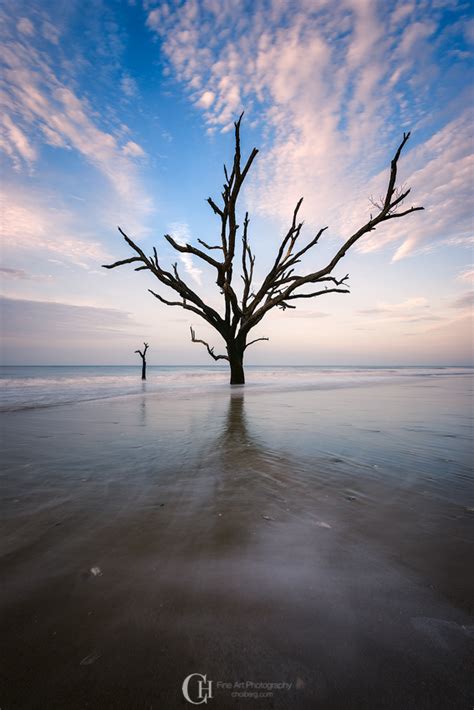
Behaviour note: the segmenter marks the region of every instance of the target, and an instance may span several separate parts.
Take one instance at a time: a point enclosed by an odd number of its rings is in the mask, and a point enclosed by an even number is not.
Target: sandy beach
[[[182,694],[182,683],[189,674],[203,674],[213,686],[208,708],[425,709],[472,708],[472,686],[474,573],[472,565],[474,504],[470,464],[472,454],[468,376],[460,375],[328,388],[222,388],[113,397],[109,399],[2,413],[2,434],[1,635],[2,649],[0,706],[2,710],[117,709],[155,710],[191,707]]]

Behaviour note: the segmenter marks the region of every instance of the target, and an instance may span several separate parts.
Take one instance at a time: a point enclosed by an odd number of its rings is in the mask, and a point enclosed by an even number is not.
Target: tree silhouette
[[[139,354],[142,360],[142,375],[141,379],[146,381],[146,353],[149,346],[148,343],[144,343],[144,348],[143,352],[138,349],[139,350],[133,351],[138,354]]]
[[[178,294],[180,300],[170,300],[150,289],[150,293],[164,304],[183,308],[201,317],[219,333],[226,345],[226,354],[216,354],[213,347],[197,337],[191,326],[191,341],[203,344],[212,358],[230,362],[230,384],[245,384],[243,363],[245,350],[256,342],[269,339],[261,337],[249,341],[249,334],[272,308],[295,308],[293,300],[313,298],[333,293],[350,293],[347,283],[349,275],[338,277],[332,275],[334,270],[346,253],[359,239],[382,223],[424,209],[420,207],[400,208],[411,189],[396,186],[398,160],[411,134],[405,132],[391,162],[386,194],[378,202],[372,201],[376,213],[343,243],[328,263],[316,271],[305,275],[295,273],[295,268],[305,254],[316,245],[327,227],[322,228],[306,245],[297,244],[303,224],[298,217],[303,198],[299,200],[294,210],[290,227],[281,242],[272,266],[258,287],[253,283],[255,260],[249,241],[249,215],[244,215],[240,254],[242,289],[237,292],[233,281],[236,258],[237,233],[239,229],[236,211],[240,191],[258,151],[254,147],[242,168],[240,137],[242,114],[235,124],[235,147],[231,173],[224,164],[225,181],[221,195],[223,203],[217,204],[210,196],[207,201],[220,223],[219,243],[210,245],[200,239],[196,240],[205,250],[189,244],[180,244],[168,233],[164,237],[177,252],[194,256],[216,270],[216,282],[223,297],[223,314],[206,303],[182,278],[175,262],[169,271],[160,264],[156,248],[153,248],[153,255],[149,256],[119,228],[120,233],[136,255],[105,266],[108,270],[125,264],[138,263],[135,271],[148,270],[163,284]],[[216,257],[207,252],[218,252]]]

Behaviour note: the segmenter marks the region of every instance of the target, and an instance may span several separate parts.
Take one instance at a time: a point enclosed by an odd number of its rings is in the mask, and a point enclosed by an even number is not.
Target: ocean
[[[30,408],[43,407],[122,396],[136,396],[145,393],[167,393],[174,390],[207,391],[227,387],[229,376],[227,366],[148,366],[146,383],[140,380],[141,369],[137,366],[0,366],[0,411],[13,411]],[[474,368],[442,366],[433,367],[387,366],[372,367],[352,366],[246,366],[246,387],[253,389],[270,387],[274,389],[313,388],[330,389],[340,387],[379,383],[416,377],[432,378],[472,374]]]

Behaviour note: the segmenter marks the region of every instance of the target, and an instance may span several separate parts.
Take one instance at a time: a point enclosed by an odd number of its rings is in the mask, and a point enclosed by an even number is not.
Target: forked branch
[[[203,344],[206,348],[210,356],[215,360],[229,360],[228,356],[224,355],[216,355],[214,352],[214,347],[210,347],[208,343],[201,339],[196,339],[195,332],[192,326],[190,326],[191,337],[192,343],[198,343]]]
[[[139,350],[133,351],[138,354],[139,354],[143,361],[144,360],[145,360],[147,350],[149,346],[148,343],[144,343],[144,347],[143,351]]]

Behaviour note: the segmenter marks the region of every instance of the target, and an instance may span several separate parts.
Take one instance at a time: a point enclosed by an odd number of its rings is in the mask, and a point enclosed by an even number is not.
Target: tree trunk
[[[244,349],[245,348],[236,342],[228,344],[227,348],[231,373],[230,378],[230,385],[241,385],[245,384],[245,378],[243,365]]]
[[[146,380],[146,363],[145,359],[142,359],[142,380]]]

